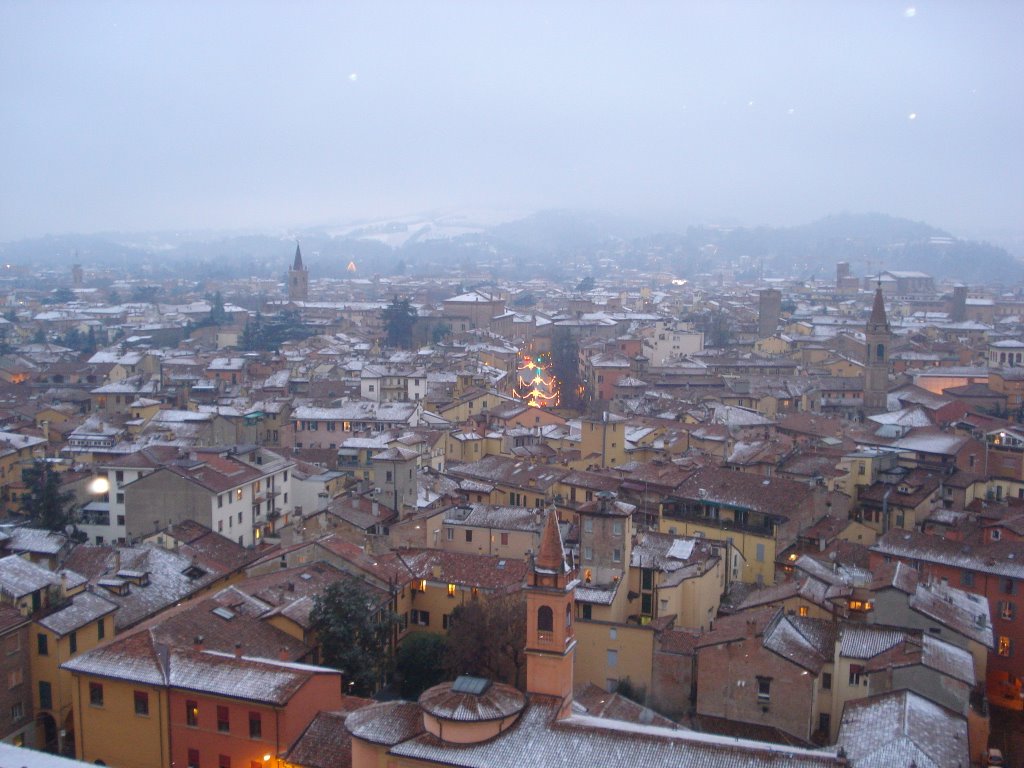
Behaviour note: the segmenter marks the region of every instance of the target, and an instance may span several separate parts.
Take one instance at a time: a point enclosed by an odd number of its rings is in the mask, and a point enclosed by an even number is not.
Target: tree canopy
[[[391,639],[396,617],[389,607],[380,605],[368,587],[358,579],[349,577],[332,584],[321,594],[315,597],[310,617],[312,627],[317,634],[323,663],[341,671],[349,693],[366,696],[371,695],[385,682],[391,663]]]
[[[525,683],[526,608],[524,595],[520,594],[492,597],[485,601],[473,601],[455,608],[450,617],[444,664],[445,670],[451,678],[461,674],[482,676],[501,681],[521,688]]]
[[[445,672],[439,663],[446,651],[446,640],[442,635],[426,632],[413,632],[403,639],[396,655],[396,675],[402,697],[409,700],[416,700],[423,691],[445,680]]]
[[[409,299],[399,299],[396,295],[391,304],[383,310],[383,315],[386,337],[386,344],[390,347],[397,347],[405,349],[411,348],[413,344],[413,326],[417,314]]]
[[[22,477],[27,489],[22,498],[22,509],[34,524],[52,531],[62,531],[70,521],[73,509],[74,493],[61,490],[60,473],[43,460],[35,460],[33,465],[23,470]]]

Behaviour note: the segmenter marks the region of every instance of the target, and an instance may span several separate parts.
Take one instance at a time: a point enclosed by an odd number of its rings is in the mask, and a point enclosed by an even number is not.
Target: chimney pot
[[[193,645],[195,651],[202,651],[204,647],[204,639],[202,635],[198,635],[194,637]]]

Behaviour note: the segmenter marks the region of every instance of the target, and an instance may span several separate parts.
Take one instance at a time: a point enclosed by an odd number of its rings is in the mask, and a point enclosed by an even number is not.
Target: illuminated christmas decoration
[[[347,266],[347,271],[351,273],[355,273],[357,269],[356,265],[355,265],[354,261],[350,261],[348,265]]]
[[[517,385],[513,390],[513,396],[534,407],[553,407],[559,405],[559,385],[558,380],[551,372],[552,365],[549,354],[543,353],[535,357],[523,354],[518,369],[518,378]]]

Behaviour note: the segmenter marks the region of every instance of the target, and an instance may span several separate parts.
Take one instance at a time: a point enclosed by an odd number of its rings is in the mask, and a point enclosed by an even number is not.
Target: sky
[[[0,242],[45,234],[190,229],[273,229],[392,217],[430,211],[518,211],[559,208],[594,210],[679,223],[798,224],[839,212],[880,212],[926,222],[972,238],[1024,230],[1024,2],[725,1],[429,1],[259,2],[255,0],[87,1],[0,0]]]

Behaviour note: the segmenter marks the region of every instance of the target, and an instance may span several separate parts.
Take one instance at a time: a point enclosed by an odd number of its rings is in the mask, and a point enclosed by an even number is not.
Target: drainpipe
[[[883,508],[882,513],[883,535],[887,533],[890,528],[889,521],[888,500],[892,489],[890,487],[885,492],[883,496],[882,503]]]

